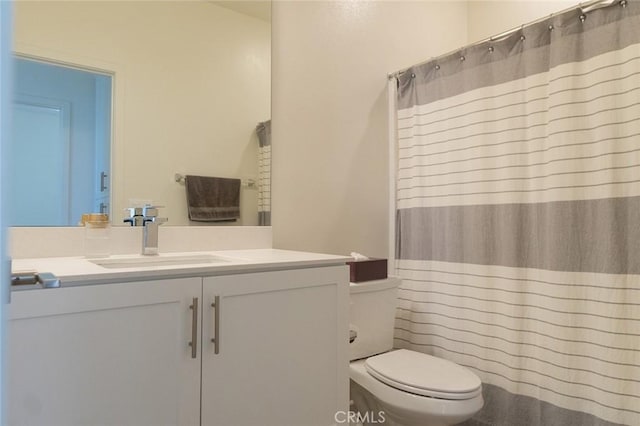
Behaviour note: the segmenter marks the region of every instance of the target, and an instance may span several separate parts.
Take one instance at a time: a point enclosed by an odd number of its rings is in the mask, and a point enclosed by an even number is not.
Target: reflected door
[[[19,57],[14,57],[13,130],[10,152],[11,175],[10,179],[11,193],[9,201],[10,226],[76,226],[83,213],[100,212],[109,213],[110,187],[110,161],[112,77],[108,75]]]
[[[48,226],[64,226],[70,222],[69,177],[70,147],[69,116],[69,105],[63,102],[49,101],[24,98],[13,100],[13,142],[11,146],[11,160],[10,164],[11,180],[9,195],[10,211],[11,215],[9,223],[15,226],[26,226],[36,224]]]

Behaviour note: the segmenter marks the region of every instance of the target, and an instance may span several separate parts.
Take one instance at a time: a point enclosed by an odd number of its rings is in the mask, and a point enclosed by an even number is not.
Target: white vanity
[[[257,249],[161,255],[151,265],[138,255],[114,256],[105,264],[80,257],[14,260],[13,269],[53,272],[62,282],[61,288],[12,291],[7,328],[7,408],[9,425],[201,425],[333,425],[336,411],[348,411],[348,270],[343,257],[268,249]]]

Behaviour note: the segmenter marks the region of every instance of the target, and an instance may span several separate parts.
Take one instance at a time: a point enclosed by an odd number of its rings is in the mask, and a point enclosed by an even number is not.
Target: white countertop
[[[178,257],[214,256],[217,260],[211,263],[173,264],[145,266],[131,264],[125,267],[101,266],[91,261],[100,262],[101,259],[90,259],[82,257],[60,257],[13,259],[12,264],[12,273],[36,272],[41,273],[49,272],[57,276],[61,281],[61,286],[65,287],[86,284],[97,284],[115,282],[173,278],[196,276],[226,275],[240,273],[337,265],[343,265],[347,261],[352,260],[350,257],[273,249],[248,249],[246,250],[231,250],[165,253],[155,256],[127,255],[114,255],[104,259],[114,262],[123,262],[152,259],[160,262]]]

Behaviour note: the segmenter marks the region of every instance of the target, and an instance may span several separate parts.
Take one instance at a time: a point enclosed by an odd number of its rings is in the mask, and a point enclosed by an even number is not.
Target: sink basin
[[[202,254],[204,255],[175,255],[155,256],[143,257],[121,258],[114,258],[96,259],[90,260],[90,262],[102,267],[111,269],[130,268],[179,265],[189,266],[190,265],[223,263],[230,262],[230,259],[212,255]]]

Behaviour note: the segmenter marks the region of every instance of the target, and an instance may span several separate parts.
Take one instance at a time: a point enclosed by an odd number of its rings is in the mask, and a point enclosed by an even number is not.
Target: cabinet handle
[[[211,340],[214,344],[214,354],[219,354],[220,338],[219,319],[220,321],[220,296],[215,296],[214,301],[211,305],[214,309],[214,336]]]
[[[197,358],[197,341],[198,337],[197,334],[198,312],[198,298],[193,298],[192,303],[189,307],[192,311],[192,331],[191,340],[188,345],[191,347],[191,356],[193,359]]]

